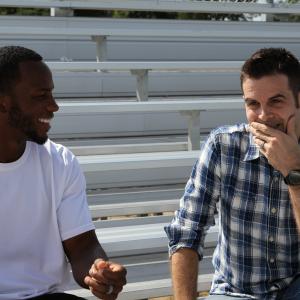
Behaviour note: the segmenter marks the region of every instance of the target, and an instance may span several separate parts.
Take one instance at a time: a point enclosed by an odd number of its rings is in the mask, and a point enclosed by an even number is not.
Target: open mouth
[[[41,123],[50,124],[51,119],[50,119],[41,118],[37,120]]]
[[[48,132],[49,131],[51,127],[50,123],[52,119],[53,118],[39,118],[38,121],[40,129],[44,132]]]

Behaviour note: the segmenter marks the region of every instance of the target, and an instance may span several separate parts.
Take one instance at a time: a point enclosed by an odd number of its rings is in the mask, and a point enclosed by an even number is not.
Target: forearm
[[[92,230],[79,235],[64,241],[63,246],[72,268],[73,276],[77,283],[83,287],[88,288],[84,282],[84,278],[88,275],[91,267],[96,259],[101,259],[106,260],[108,259],[106,254],[99,243],[96,235],[94,230]]]
[[[88,274],[89,276],[89,271],[95,260],[98,259],[108,260],[108,258],[105,252],[100,245],[97,245],[91,252],[91,249],[89,249],[85,252],[81,254],[83,255],[77,260],[73,260],[71,264],[73,276],[77,283],[81,286],[85,288],[90,288],[84,283],[84,279]]]
[[[197,288],[198,266],[199,261],[198,259],[198,255],[196,251],[186,248],[182,248],[173,254],[171,258],[172,277],[175,300],[193,300],[197,298]]]
[[[289,190],[290,198],[292,205],[294,215],[295,219],[298,228],[299,234],[300,232],[300,186],[289,186]]]

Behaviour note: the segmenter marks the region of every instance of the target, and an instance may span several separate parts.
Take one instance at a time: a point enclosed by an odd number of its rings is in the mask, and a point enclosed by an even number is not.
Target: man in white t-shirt
[[[81,299],[75,296],[64,293],[70,278],[70,268],[75,279],[82,287],[89,288],[94,295],[101,299],[110,300],[116,299],[126,281],[126,271],[123,266],[109,261],[97,238],[87,205],[85,190],[85,180],[75,157],[68,149],[49,140],[47,135],[54,113],[59,109],[52,95],[53,85],[52,74],[40,55],[29,49],[15,46],[0,47],[0,246],[0,300],[19,299]]]

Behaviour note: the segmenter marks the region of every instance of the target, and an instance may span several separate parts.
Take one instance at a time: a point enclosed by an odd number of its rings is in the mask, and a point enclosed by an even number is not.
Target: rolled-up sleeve
[[[216,208],[216,204],[219,198],[220,192],[220,151],[217,143],[215,134],[211,133],[201,150],[199,158],[193,168],[189,179],[186,185],[184,194],[180,201],[180,208],[175,211],[174,218],[168,226],[164,227],[169,240],[169,254],[170,256],[178,250],[182,248],[187,248],[194,249],[199,254],[199,259],[203,258],[204,239],[210,226],[215,225],[215,221],[214,216]]]

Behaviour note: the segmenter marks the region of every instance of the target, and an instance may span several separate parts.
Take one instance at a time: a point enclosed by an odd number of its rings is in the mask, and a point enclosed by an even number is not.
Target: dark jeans
[[[77,296],[65,293],[54,293],[52,294],[47,294],[41,295],[33,298],[27,299],[30,300],[65,300],[84,300],[86,299]]]
[[[277,300],[300,300],[300,275],[296,277],[292,282],[285,290],[281,291],[276,299]],[[204,299],[211,300],[237,300],[250,300],[250,298],[241,298],[233,297],[222,295],[211,295]]]

